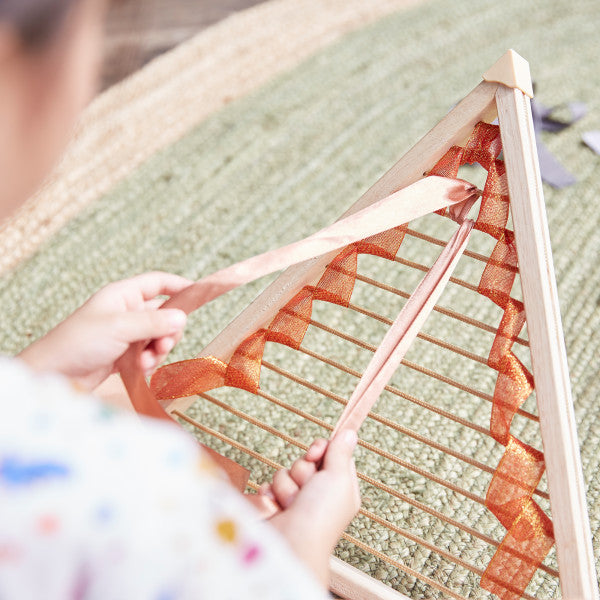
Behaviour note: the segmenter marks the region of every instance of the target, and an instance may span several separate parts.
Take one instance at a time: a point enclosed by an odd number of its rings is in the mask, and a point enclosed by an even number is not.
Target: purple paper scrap
[[[597,154],[600,155],[600,130],[592,130],[583,133],[582,138],[583,142],[592,150]]]

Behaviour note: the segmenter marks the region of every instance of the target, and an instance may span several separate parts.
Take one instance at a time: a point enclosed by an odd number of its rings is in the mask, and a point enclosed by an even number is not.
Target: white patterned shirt
[[[38,600],[122,600],[237,599],[246,598],[304,600],[329,597],[308,571],[294,558],[286,544],[223,479],[192,438],[177,427],[112,410],[96,400],[77,394],[66,380],[56,376],[36,376],[17,360],[0,359],[0,399],[3,408],[0,423],[0,600]]]

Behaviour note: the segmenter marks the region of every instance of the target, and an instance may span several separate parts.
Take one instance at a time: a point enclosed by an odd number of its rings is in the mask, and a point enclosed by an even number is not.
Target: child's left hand
[[[186,320],[185,312],[174,309],[158,309],[163,301],[156,296],[171,296],[194,282],[179,276],[161,272],[151,272],[107,285],[94,295],[72,315],[22,352],[19,357],[36,370],[58,372],[70,378],[90,392],[116,370],[116,363],[132,343],[144,340],[150,341],[140,357],[142,371],[148,373],[155,369],[180,339]]]

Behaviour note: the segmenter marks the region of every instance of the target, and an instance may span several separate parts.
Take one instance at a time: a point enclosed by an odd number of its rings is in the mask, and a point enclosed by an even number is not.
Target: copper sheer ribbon
[[[481,586],[505,600],[520,598],[535,572],[554,543],[553,528],[549,518],[533,499],[532,495],[542,476],[545,466],[542,453],[514,437],[509,431],[514,415],[533,390],[533,376],[512,351],[512,345],[525,324],[525,311],[523,303],[511,297],[511,291],[518,268],[517,251],[513,232],[507,228],[509,212],[509,197],[504,161],[497,159],[502,149],[499,127],[479,122],[464,147],[453,147],[435,166],[429,174],[456,177],[460,165],[478,163],[488,171],[479,214],[474,227],[497,239],[496,245],[487,263],[478,287],[479,292],[490,299],[504,311],[502,319],[488,358],[488,365],[498,372],[493,398],[490,428],[493,438],[507,448],[494,474],[486,495],[486,505],[508,531],[482,576]]]
[[[490,429],[493,437],[507,448],[494,474],[486,495],[486,505],[508,530],[482,577],[481,585],[505,600],[519,598],[554,542],[551,521],[531,497],[544,471],[543,454],[515,438],[510,432],[511,422],[516,412],[533,390],[533,377],[510,349],[525,324],[524,305],[510,296],[518,265],[513,232],[506,228],[509,214],[509,199],[504,163],[498,159],[501,149],[500,131],[497,126],[479,122],[464,147],[452,147],[429,174],[456,178],[459,167],[467,163],[478,163],[488,171],[481,207],[474,227],[497,239],[496,245],[482,275],[478,291],[499,306],[504,313],[488,358],[488,365],[498,372],[493,401]],[[151,387],[157,399],[166,400],[202,393],[223,386],[237,387],[253,393],[258,392],[263,352],[266,342],[275,342],[296,349],[300,347],[311,320],[313,301],[320,300],[347,307],[354,288],[358,254],[369,254],[393,260],[403,242],[406,224],[348,245],[328,264],[316,285],[305,286],[278,312],[268,325],[257,330],[241,342],[228,361],[208,356],[171,364],[159,369],[152,378]],[[446,209],[455,220],[463,221],[459,206]]]

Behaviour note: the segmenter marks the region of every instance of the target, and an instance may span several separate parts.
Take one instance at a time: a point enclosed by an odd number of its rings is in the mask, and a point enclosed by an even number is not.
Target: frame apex
[[[495,82],[500,83],[508,87],[518,89],[531,98],[533,98],[533,88],[530,74],[529,63],[514,50],[509,49],[498,61],[483,74],[483,80],[490,82]]]

